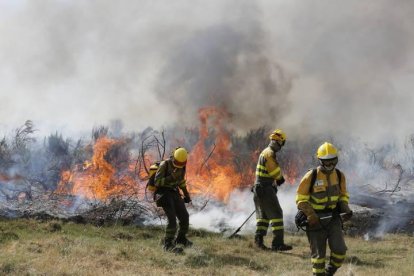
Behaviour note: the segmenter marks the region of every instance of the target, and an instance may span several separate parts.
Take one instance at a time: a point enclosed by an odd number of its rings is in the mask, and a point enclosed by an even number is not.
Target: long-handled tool
[[[319,220],[321,221],[331,219],[336,215],[327,215],[329,216],[320,217]],[[301,227],[301,229],[305,231],[302,227],[308,226],[309,225],[307,220],[305,220],[298,226]],[[341,218],[346,215],[348,214],[346,213],[342,213],[338,215],[341,217]]]
[[[231,239],[234,238],[236,235],[246,223],[252,216],[256,211],[254,210],[247,218],[240,226],[241,227],[237,228],[238,229],[227,238]]]

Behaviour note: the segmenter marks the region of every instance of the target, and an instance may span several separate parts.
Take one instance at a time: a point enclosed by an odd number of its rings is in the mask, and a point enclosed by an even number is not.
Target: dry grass
[[[54,221],[42,222],[20,219],[0,221],[0,275],[171,275],[311,275],[311,270],[308,245],[305,235],[288,235],[286,241],[294,246],[294,250],[289,253],[262,252],[253,248],[252,236],[230,240],[222,238],[221,235],[194,230],[190,234],[195,246],[179,256],[161,251],[160,241],[163,233],[161,228],[142,228],[130,226],[113,226],[99,227]],[[414,267],[414,242],[412,237],[404,235],[388,235],[381,240],[365,241],[361,238],[347,238],[348,259],[337,275],[413,275]]]

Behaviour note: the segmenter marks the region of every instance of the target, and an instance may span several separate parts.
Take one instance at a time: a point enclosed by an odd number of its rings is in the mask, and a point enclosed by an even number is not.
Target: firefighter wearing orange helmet
[[[349,195],[346,188],[346,180],[344,174],[337,169],[335,169],[338,162],[338,151],[335,146],[330,143],[326,142],[318,148],[316,155],[319,161],[320,165],[315,169],[308,171],[302,179],[297,190],[296,201],[298,209],[302,211],[308,222],[307,230],[307,234],[311,250],[311,258],[313,275],[323,276],[328,275],[333,275],[342,264],[345,258],[347,248],[344,241],[344,237],[342,231],[341,213],[344,215],[342,219],[349,220],[353,214],[348,205],[349,199]],[[330,249],[330,258],[327,266],[325,269],[326,246],[328,241]]]
[[[283,212],[277,197],[277,186],[282,185],[285,181],[280,167],[276,159],[276,152],[280,151],[286,141],[286,135],[281,129],[276,129],[269,136],[270,142],[267,148],[262,151],[259,157],[256,169],[256,176],[255,183],[253,187],[255,208],[256,208],[256,221],[257,219],[255,238],[255,243],[257,247],[264,250],[270,249],[264,245],[264,238],[270,225],[273,235],[271,250],[276,251],[284,251],[291,250],[292,246],[284,244],[284,233]]]
[[[175,252],[182,251],[182,249],[175,246],[179,244],[185,247],[190,247],[193,243],[186,238],[189,227],[189,215],[185,205],[185,203],[190,203],[191,199],[186,187],[186,182],[185,178],[187,158],[187,153],[186,149],[182,147],[178,147],[173,152],[169,159],[162,161],[155,175],[156,197],[155,197],[157,205],[163,208],[168,220],[165,232],[164,245],[164,250]],[[179,229],[176,239],[177,226],[176,217],[179,221]],[[178,188],[182,190],[184,198],[181,197]]]

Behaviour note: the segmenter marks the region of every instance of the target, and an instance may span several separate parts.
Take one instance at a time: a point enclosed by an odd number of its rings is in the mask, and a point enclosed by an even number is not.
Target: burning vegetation
[[[109,127],[100,127],[93,130],[91,141],[65,139],[59,134],[52,134],[41,142],[34,140],[35,129],[32,122],[28,121],[21,127],[15,130],[11,138],[4,137],[0,143],[0,193],[1,211],[3,216],[19,216],[42,213],[58,217],[73,217],[81,214],[91,220],[101,220],[122,218],[140,220],[160,215],[147,196],[146,187],[149,165],[158,160],[165,159],[175,146],[185,146],[190,152],[187,168],[187,181],[190,193],[196,198],[205,199],[200,204],[204,206],[210,202],[220,202],[225,205],[232,193],[238,190],[248,190],[253,183],[257,157],[261,150],[266,147],[269,128],[261,127],[241,136],[226,127],[231,115],[226,110],[215,107],[207,107],[199,109],[199,124],[197,128],[183,130],[185,138],[177,136],[178,130],[170,129],[159,132],[149,128],[140,133],[114,135]],[[365,160],[355,159],[356,152],[349,148],[341,153],[340,168],[349,174],[348,184],[351,194],[351,203],[361,206],[361,217],[356,216],[354,223],[366,222],[366,218],[373,220],[363,229],[358,229],[358,233],[374,227],[379,231],[398,231],[412,227],[414,204],[409,196],[414,192],[414,162],[406,156],[390,155],[393,151],[391,146],[374,149],[365,148]],[[287,191],[295,189],[301,175],[316,163],[312,153],[320,141],[313,138],[303,142],[288,139],[287,145],[278,157],[288,184]],[[405,145],[406,151],[414,151],[414,139],[409,139]],[[396,220],[397,207],[408,211]],[[385,218],[389,223],[384,224]]]

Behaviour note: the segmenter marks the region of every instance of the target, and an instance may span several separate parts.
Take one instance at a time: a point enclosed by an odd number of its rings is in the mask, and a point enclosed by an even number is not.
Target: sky
[[[42,136],[57,131],[70,136],[89,133],[93,126],[109,124],[113,120],[122,120],[125,130],[139,131],[149,126],[156,128],[168,126],[198,126],[197,110],[206,106],[225,108],[229,112],[228,127],[239,133],[264,125],[284,128],[290,137],[306,137],[313,135],[351,136],[365,141],[381,143],[385,140],[402,139],[413,133],[414,97],[414,2],[399,0],[300,1],[196,0],[158,1],[106,0],[84,1],[44,0],[32,1],[0,0],[0,135],[7,134],[30,118]]]

